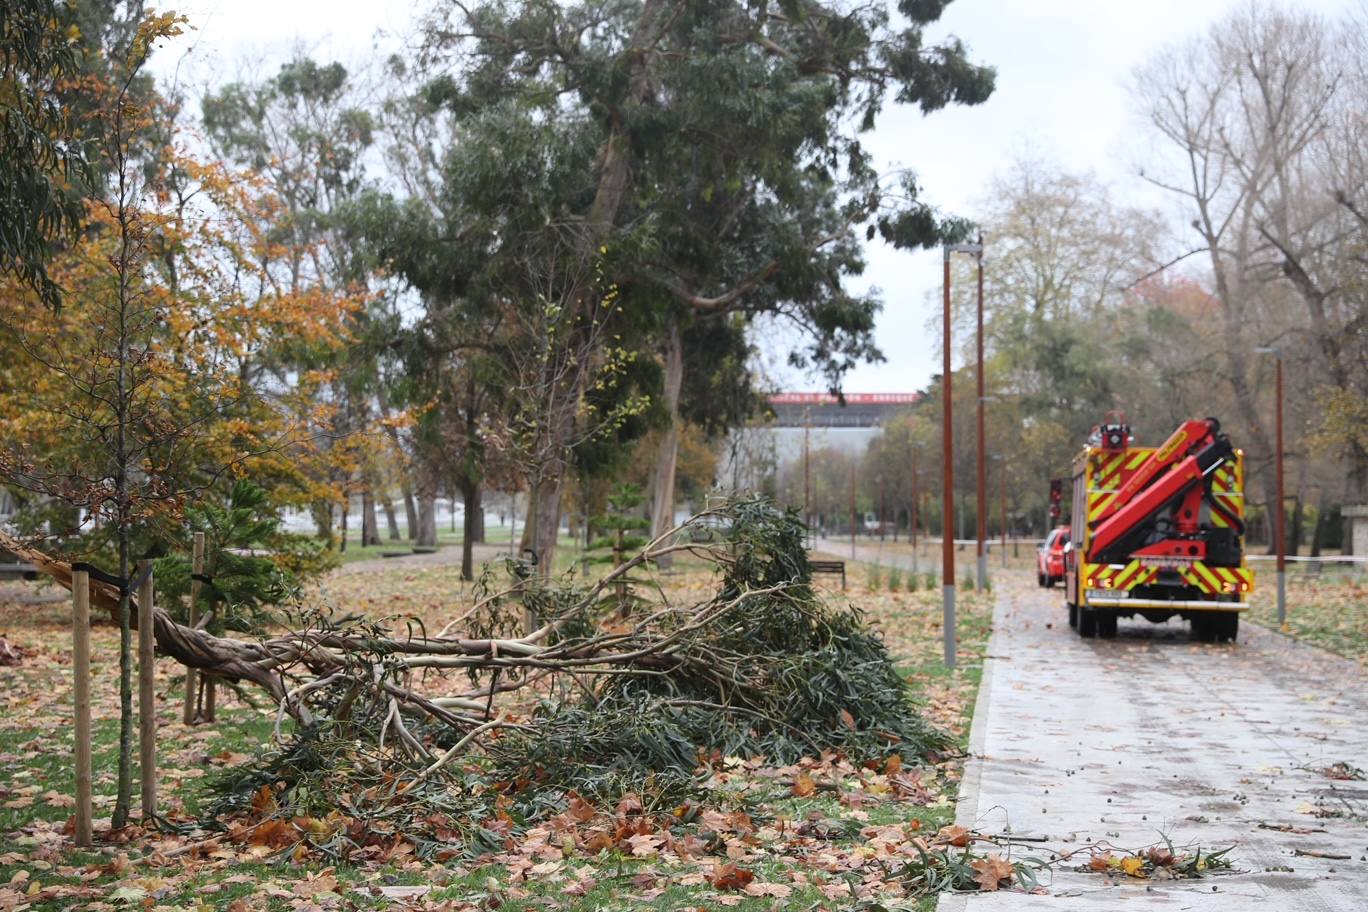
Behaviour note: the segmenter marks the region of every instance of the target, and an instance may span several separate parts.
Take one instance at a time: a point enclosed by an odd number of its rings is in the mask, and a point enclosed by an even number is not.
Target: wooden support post
[[[215,679],[210,675],[203,675],[201,687],[204,695],[203,702],[203,718],[205,722],[211,723],[216,721],[216,694]]]
[[[150,821],[156,817],[156,732],[157,724],[154,682],[155,670],[155,638],[153,561],[142,560],[137,563],[141,582],[138,589],[139,726],[141,803],[143,821]]]
[[[88,848],[92,843],[92,763],[90,697],[90,629],[89,576],[85,570],[75,570],[72,576],[73,606],[73,669],[75,761],[75,845]]]
[[[203,532],[195,532],[193,537],[192,578],[190,589],[189,624],[192,628],[197,625],[199,618],[199,598],[201,590],[201,582],[197,577],[202,576],[204,565],[205,539]],[[185,703],[183,713],[183,722],[188,725],[194,722],[196,713],[197,691],[196,683],[197,675],[195,669],[185,667]]]

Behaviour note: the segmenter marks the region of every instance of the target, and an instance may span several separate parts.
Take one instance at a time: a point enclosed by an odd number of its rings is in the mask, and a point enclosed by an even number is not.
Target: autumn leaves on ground
[[[241,769],[271,737],[276,709],[251,692],[223,697],[217,724],[186,727],[180,721],[180,668],[165,658],[158,665],[160,779],[164,820],[156,832],[108,833],[92,852],[72,852],[67,832],[71,812],[69,606],[65,593],[28,584],[5,584],[5,638],[21,652],[20,664],[3,669],[5,697],[0,722],[0,827],[6,835],[0,867],[0,908],[325,908],[394,904],[435,908],[769,908],[791,902],[839,909],[873,896],[913,908],[934,885],[908,865],[923,850],[966,841],[950,825],[960,766],[959,749],[950,748],[918,766],[896,755],[855,759],[830,753],[779,767],[758,756],[700,756],[701,788],[666,808],[637,793],[596,804],[574,795],[530,826],[497,803],[474,845],[426,819],[413,835],[397,815],[358,819],[343,808],[288,820],[274,814],[272,789],[260,790],[251,810],[206,828],[211,797],[205,785],[226,769]],[[964,745],[991,612],[991,596],[966,594],[960,605],[961,667],[949,673],[940,666],[940,593],[872,590],[855,581],[850,593],[826,590],[829,599],[848,600],[880,631],[927,719]],[[331,575],[310,599],[379,619],[410,615],[434,630],[453,618],[472,594],[455,567]],[[103,624],[95,630],[96,831],[108,830],[117,716],[114,682],[117,630]],[[704,568],[684,566],[661,578],[666,598],[684,600],[711,591],[717,579]],[[473,760],[461,780],[467,789],[511,788],[514,784],[483,782]],[[999,883],[989,860],[967,859],[965,875]],[[365,848],[344,858],[329,855],[339,833]],[[998,873],[1010,883],[1010,865]]]

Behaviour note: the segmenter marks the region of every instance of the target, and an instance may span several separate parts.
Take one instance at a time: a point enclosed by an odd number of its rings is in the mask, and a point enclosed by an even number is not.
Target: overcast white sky
[[[1132,70],[1158,48],[1198,33],[1244,0],[1151,0],[1127,4],[1114,0],[955,0],[931,35],[956,34],[968,44],[975,59],[998,67],[997,90],[988,103],[977,107],[945,110],[924,118],[916,109],[888,108],[868,143],[886,168],[909,167],[917,172],[927,198],[946,210],[970,216],[990,179],[1025,151],[1053,160],[1072,170],[1092,170],[1133,202],[1163,202],[1145,193],[1132,168],[1139,124],[1133,116],[1127,85]],[[170,6],[188,15],[195,30],[163,49],[153,60],[153,70],[166,79],[178,70],[193,83],[237,76],[247,68],[266,75],[295,47],[303,47],[318,58],[358,64],[394,47],[429,4],[373,0],[183,0]],[[899,392],[920,389],[940,366],[937,341],[924,330],[940,283],[940,253],[897,253],[875,242],[869,252],[868,284],[882,289],[885,307],[878,326],[878,341],[888,361],[855,369],[845,385],[850,392]],[[1360,0],[1303,0],[1290,4],[1334,15]],[[786,377],[789,388],[818,388],[817,381]]]

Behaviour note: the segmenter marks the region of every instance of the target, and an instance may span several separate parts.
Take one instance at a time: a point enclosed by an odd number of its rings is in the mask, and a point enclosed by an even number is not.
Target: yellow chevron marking
[[[1149,452],[1141,450],[1130,457],[1126,464],[1126,469],[1135,470],[1149,458]]]
[[[1198,561],[1193,564],[1192,568],[1195,573],[1202,578],[1205,584],[1204,588],[1209,592],[1218,593],[1222,591],[1221,579],[1206,565],[1202,561]]]
[[[1134,559],[1122,570],[1117,573],[1114,582],[1116,589],[1125,588],[1129,585],[1134,582],[1136,572],[1140,570],[1140,560]]]

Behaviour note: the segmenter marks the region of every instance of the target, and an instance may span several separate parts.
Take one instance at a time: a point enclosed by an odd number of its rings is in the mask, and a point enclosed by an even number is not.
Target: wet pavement
[[[1204,645],[1189,641],[1187,625],[1175,620],[1163,625],[1123,619],[1116,640],[1082,640],[1068,625],[1060,591],[1028,588],[1012,580],[999,597],[975,719],[957,823],[980,831],[1020,838],[1012,853],[1030,857],[1107,840],[1120,851],[1172,840],[1176,847],[1199,842],[1203,851],[1233,845],[1234,874],[1179,882],[1150,882],[1075,872],[1070,867],[1087,861],[1088,852],[1044,878],[1048,895],[1009,893],[942,896],[938,909],[980,912],[1002,909],[1074,910],[1155,909],[1260,910],[1368,911],[1368,781],[1330,779],[1323,770],[1338,762],[1368,769],[1368,694],[1361,666],[1243,622],[1238,645]]]

